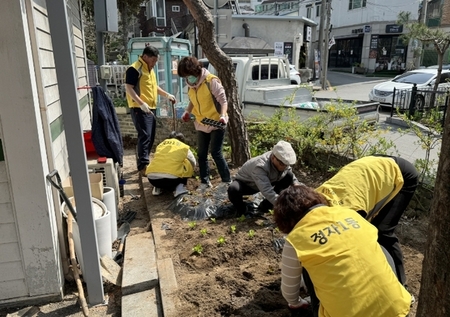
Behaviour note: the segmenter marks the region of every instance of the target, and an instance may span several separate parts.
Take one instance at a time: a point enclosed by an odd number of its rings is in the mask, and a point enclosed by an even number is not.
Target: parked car
[[[444,64],[443,66],[442,64],[442,69],[450,69],[450,64]],[[428,66],[427,69],[438,69],[438,65],[431,65],[433,66]]]
[[[299,71],[296,69],[294,65],[289,65],[290,69],[290,75],[291,83],[294,84],[299,85],[301,83],[301,79]]]
[[[432,89],[434,85],[437,75],[437,69],[425,68],[427,69],[420,69],[409,71],[397,76],[393,79],[379,84],[373,87],[369,94],[369,100],[379,102],[383,105],[393,105],[393,94],[394,88],[408,91],[410,91],[415,83],[418,89]],[[441,88],[450,87],[450,70],[442,70],[439,86]],[[419,94],[416,102],[419,109],[424,103],[424,97]],[[408,98],[409,94],[403,94],[401,98]],[[397,96],[396,98],[396,104],[398,101]]]

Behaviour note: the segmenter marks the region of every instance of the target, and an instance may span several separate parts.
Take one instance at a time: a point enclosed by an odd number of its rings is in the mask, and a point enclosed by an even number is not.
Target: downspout
[[[250,26],[246,23],[245,22],[242,26],[244,29],[244,36],[246,37],[250,37]]]

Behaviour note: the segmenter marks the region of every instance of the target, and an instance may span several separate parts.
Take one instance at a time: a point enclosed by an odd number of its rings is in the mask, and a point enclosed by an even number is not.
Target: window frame
[[[172,8],[172,12],[180,12],[180,6],[178,5],[172,5],[171,8]]]
[[[348,9],[351,10],[359,9],[367,7],[367,0],[349,0],[349,5]],[[356,5],[360,5],[358,6],[356,8]]]

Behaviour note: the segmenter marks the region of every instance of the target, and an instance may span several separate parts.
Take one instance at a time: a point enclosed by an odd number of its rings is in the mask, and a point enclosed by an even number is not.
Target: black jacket
[[[92,87],[94,104],[93,109],[92,136],[92,141],[98,155],[111,158],[121,166],[123,163],[123,143],[118,119],[111,99],[108,97],[100,86]]]

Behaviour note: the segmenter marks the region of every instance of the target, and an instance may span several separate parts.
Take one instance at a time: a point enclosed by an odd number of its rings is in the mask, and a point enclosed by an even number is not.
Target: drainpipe
[[[245,31],[244,30],[245,37],[250,37],[250,26],[246,23],[245,23],[241,26],[243,27]]]

